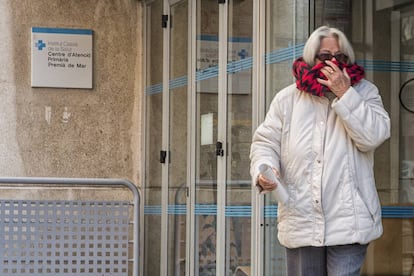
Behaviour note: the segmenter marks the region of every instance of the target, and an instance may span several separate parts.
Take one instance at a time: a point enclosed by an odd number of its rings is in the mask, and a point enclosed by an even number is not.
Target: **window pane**
[[[145,177],[146,181],[144,187],[145,196],[144,225],[144,231],[146,236],[144,248],[145,275],[160,275],[160,260],[161,220],[161,165],[159,161],[160,151],[162,148],[162,81],[162,62],[163,42],[162,33],[160,30],[160,20],[162,12],[162,0],[156,0],[147,6],[146,11],[146,25],[147,29],[146,48],[147,57],[146,66],[146,100],[146,128],[145,132],[146,136],[145,157]]]
[[[275,95],[275,94],[285,87],[295,82],[292,73],[292,64],[295,59],[302,54],[303,47],[308,35],[309,23],[309,1],[299,0],[266,0],[266,77],[265,81],[266,93],[266,109]],[[270,195],[265,195],[264,252],[265,259],[264,264],[264,275],[285,275],[286,271],[285,262],[285,250],[279,243],[277,237],[277,203],[274,197]]]
[[[253,0],[244,1],[229,1],[228,30],[228,65],[227,116],[228,157],[227,162],[227,187],[226,226],[227,230],[226,245],[226,255],[228,267],[226,271],[230,271],[236,275],[242,274],[242,271],[249,271],[250,267],[251,245],[251,222],[249,210],[251,203],[251,181],[249,173],[249,154],[251,141],[252,117],[252,58]]]
[[[410,1],[365,1],[353,0],[327,1],[317,0],[315,9],[316,27],[327,25],[339,28],[344,31],[353,44],[356,55],[357,63],[363,66],[366,72],[366,78],[375,84],[379,88],[385,108],[390,114],[392,126],[392,137],[375,151],[375,178],[382,205],[384,235],[370,245],[364,268],[364,275],[410,275],[413,261],[413,222],[412,217],[414,198],[414,113],[409,111],[409,106],[413,107],[414,91],[414,82],[406,82],[414,77],[413,63],[414,59],[414,4]],[[406,102],[408,109],[403,106]]]

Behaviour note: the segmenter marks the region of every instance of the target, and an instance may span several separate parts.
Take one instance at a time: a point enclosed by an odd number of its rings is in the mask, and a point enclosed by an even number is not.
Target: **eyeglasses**
[[[348,56],[342,53],[338,53],[334,55],[333,55],[330,53],[320,53],[316,55],[316,58],[323,62],[327,60],[332,60],[332,59],[334,56],[336,60],[342,63],[347,63],[348,59]]]

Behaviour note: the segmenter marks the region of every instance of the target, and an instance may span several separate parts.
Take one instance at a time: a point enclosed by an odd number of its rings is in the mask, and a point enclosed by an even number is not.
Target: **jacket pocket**
[[[373,199],[373,201],[367,201],[361,193],[359,189],[356,190],[356,195],[355,199],[356,203],[356,215],[358,218],[360,227],[365,225],[365,223],[375,223],[375,220],[376,214],[378,210],[378,206],[377,201]]]

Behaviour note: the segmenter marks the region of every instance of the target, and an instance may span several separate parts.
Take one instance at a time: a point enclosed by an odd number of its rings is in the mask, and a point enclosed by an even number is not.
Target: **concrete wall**
[[[141,128],[142,84],[142,64],[141,2],[136,0],[0,0],[0,130],[0,176],[27,176],[125,178],[137,183],[140,177]],[[93,89],[31,88],[31,27],[72,28],[93,29]],[[45,118],[47,111],[51,111],[50,122]]]

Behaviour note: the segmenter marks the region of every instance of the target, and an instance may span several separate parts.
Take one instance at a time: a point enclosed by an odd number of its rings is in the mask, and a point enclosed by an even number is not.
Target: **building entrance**
[[[154,0],[145,2],[146,44],[145,83],[145,167],[144,171],[145,233],[145,275],[285,275],[285,263],[284,250],[277,241],[277,203],[271,195],[257,195],[251,187],[249,171],[249,153],[252,133],[263,120],[270,102],[278,91],[293,82],[291,67],[293,60],[302,54],[303,46],[310,32],[322,25],[337,27],[345,32],[353,45],[358,63],[365,68],[366,78],[378,86],[385,106],[392,119],[392,137],[375,152],[375,174],[383,210],[384,235],[369,246],[367,258],[363,270],[363,275],[409,275],[412,271],[414,246],[413,241],[414,185],[413,120],[413,78],[414,4],[410,1],[391,1],[369,0],[365,1],[245,0],[212,1],[208,0]],[[390,251],[394,261],[389,261]]]

